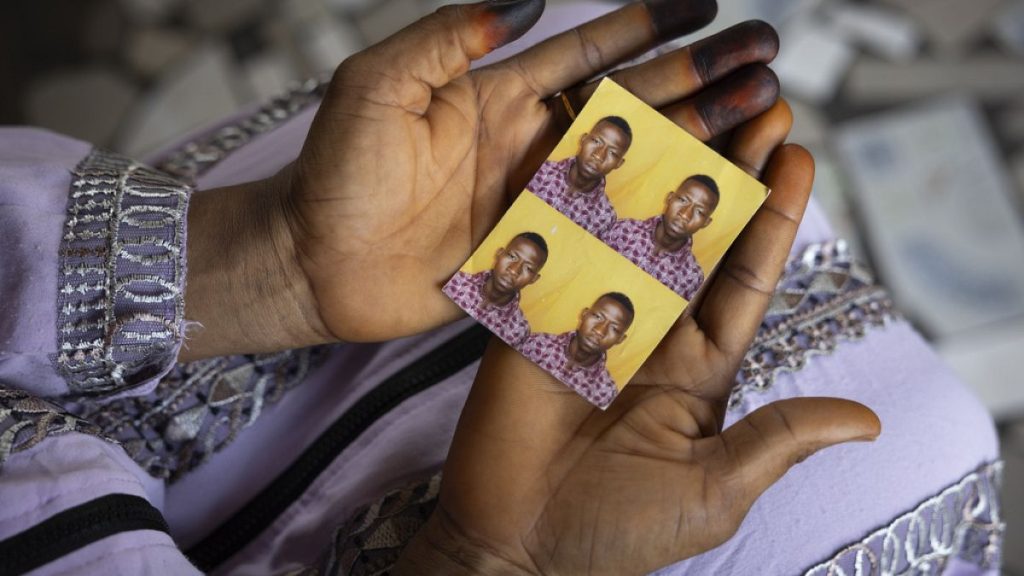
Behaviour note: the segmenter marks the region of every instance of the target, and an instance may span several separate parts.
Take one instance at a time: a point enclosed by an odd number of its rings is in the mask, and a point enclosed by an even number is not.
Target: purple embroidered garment
[[[595,236],[599,236],[611,227],[616,221],[616,213],[605,193],[606,180],[603,178],[591,192],[570,195],[566,192],[568,188],[568,173],[577,160],[573,157],[560,161],[547,161],[541,166],[527,185],[527,189]]]
[[[568,353],[570,343],[576,335],[575,331],[558,334],[539,333],[531,335],[520,348],[520,352],[527,358],[543,368],[593,404],[605,410],[618,393],[618,389],[607,370],[605,362],[606,358],[604,354],[590,366],[570,365]]]
[[[503,306],[485,305],[483,299],[483,287],[491,275],[492,271],[485,271],[470,275],[461,271],[456,273],[443,289],[444,293],[464,310],[508,344],[517,347],[530,333],[530,326],[520,307],[520,294],[516,293],[512,300]]]
[[[647,272],[688,301],[692,299],[706,278],[692,251],[693,241],[692,236],[678,251],[655,254],[655,230],[662,217],[658,216],[644,220],[624,219],[617,222],[602,238],[606,244]]]
[[[295,158],[314,114],[317,90],[308,90],[274,102],[270,109],[231,119],[154,162],[179,181],[114,155],[92,152],[89,145],[42,131],[0,128],[0,356],[0,545],[109,495],[143,501],[166,518],[171,533],[134,524],[41,565],[33,574],[197,574],[181,550],[201,541],[288,469],[298,456],[371,391],[472,324],[466,320],[430,333],[381,344],[343,345],[326,350],[326,360],[305,365],[306,353],[292,358],[236,357],[174,367],[182,320],[176,302],[185,258],[185,228],[177,229],[181,194],[267,177]],[[734,537],[712,551],[661,569],[657,574],[839,574],[937,573],[978,576],[998,573],[1001,538],[998,447],[991,417],[909,324],[894,314],[884,292],[840,250],[830,249],[833,233],[813,200],[801,225],[787,273],[739,376],[725,425],[774,400],[802,396],[837,396],[860,401],[878,412],[884,432],[876,442],[832,447],[802,462],[760,497]],[[398,551],[418,524],[396,514],[405,501],[423,513],[437,480],[408,500],[379,500],[394,489],[429,476],[441,466],[477,366],[472,362],[425,390],[401,400],[335,455],[297,497],[211,571],[215,574],[296,573],[325,559],[330,573],[374,573],[357,559],[385,550]],[[488,57],[497,60],[551,33],[611,9],[610,3],[552,5],[538,26],[518,42]],[[332,533],[366,503],[378,518],[392,515],[402,521],[381,527],[362,514],[355,530]],[[151,245],[129,254],[110,251],[103,231]],[[82,238],[88,245],[72,254],[101,260],[68,261],[62,256]],[[152,476],[153,461],[179,466],[170,476]],[[140,214],[158,234],[135,235]],[[77,364],[61,371],[63,345]],[[86,336],[94,330],[118,336],[110,342]],[[140,315],[122,330],[119,314]],[[82,405],[98,420],[79,418]],[[169,381],[161,375],[180,373],[188,377]],[[72,200],[82,200],[77,220]]]

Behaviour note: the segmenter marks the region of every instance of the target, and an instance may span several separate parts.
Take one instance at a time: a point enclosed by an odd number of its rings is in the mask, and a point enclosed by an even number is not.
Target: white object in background
[[[895,64],[874,58],[862,57],[850,68],[843,94],[851,101],[864,104],[890,103],[954,92],[966,92],[983,99],[997,102],[1016,98],[1024,92],[1024,61],[1002,55],[990,53],[980,53],[961,60],[936,60],[920,59],[908,64]]]
[[[1010,160],[1011,170],[1015,178],[1016,182],[1018,205],[1024,213],[1024,149],[1016,153]]]
[[[195,40],[186,34],[170,28],[152,27],[135,27],[130,33],[123,55],[125,59],[136,73],[149,78],[157,76],[166,68],[189,53],[193,46]]]
[[[220,45],[211,44],[199,48],[191,55],[174,67],[159,83],[133,112],[116,149],[134,157],[143,156],[192,130],[236,112],[241,103],[236,93],[236,77],[232,59],[227,49]]]
[[[285,52],[274,50],[268,50],[244,61],[241,66],[241,70],[246,79],[251,92],[249,100],[254,101],[266,101],[283,93],[291,83],[298,79],[299,74],[290,57]]]
[[[1024,348],[1024,317],[1009,322],[989,326],[984,330],[941,341],[936,345],[939,353],[955,372],[975,390],[984,404],[997,420],[1018,418],[1024,415],[1024,373],[1020,369],[1022,352]]]
[[[1024,56],[1024,1],[1019,0],[1015,2],[1008,2],[1001,10],[997,12],[992,22],[994,36],[1003,48],[1020,56]]]
[[[857,202],[877,269],[898,303],[929,334],[939,340],[1024,314],[1024,230],[1011,196],[1011,184],[976,103],[966,98],[940,98],[912,107],[858,119],[837,127],[835,142]]]
[[[116,71],[104,68],[88,68],[76,70],[60,71],[37,77],[32,81],[24,95],[23,105],[26,112],[26,120],[31,124],[49,129],[102,146],[110,146],[123,119],[126,110],[130,109],[137,97],[137,89],[128,79]]]
[[[377,43],[420,18],[422,9],[417,0],[385,0],[355,19],[358,27],[368,45]]]
[[[772,66],[779,78],[785,92],[798,96],[813,103],[825,103],[833,97],[855,55],[854,50],[842,36],[821,23],[808,19],[802,19],[786,27],[786,41],[781,44],[779,53]]]
[[[362,34],[347,21],[329,15],[322,19],[309,21],[294,28],[293,35],[298,52],[302,55],[308,71],[312,74],[332,71],[347,57],[363,49]]]
[[[828,6],[824,11],[826,17],[835,30],[840,31],[850,40],[878,55],[894,61],[909,61],[917,55],[921,42],[921,33],[913,20],[892,10],[870,5],[843,3]]]
[[[787,140],[798,143],[806,147],[816,146],[824,143],[831,129],[827,120],[822,112],[818,107],[810,105],[796,98],[788,98],[787,102],[791,110],[793,118],[793,123]]]
[[[969,51],[972,43],[980,39],[986,32],[992,17],[1004,0],[884,0],[902,9],[922,26],[931,41],[931,45],[939,52],[953,54]]]
[[[815,161],[815,170],[812,195],[818,202],[827,216],[833,232],[836,237],[847,241],[850,251],[859,261],[867,262],[868,258],[854,212],[850,203],[850,194],[846,191],[843,175],[832,153],[824,146],[809,146]]]

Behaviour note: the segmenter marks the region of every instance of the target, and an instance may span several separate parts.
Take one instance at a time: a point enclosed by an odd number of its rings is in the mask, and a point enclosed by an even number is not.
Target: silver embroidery
[[[58,301],[58,352],[51,358],[57,371],[65,378],[72,394],[104,394],[121,391],[145,381],[170,362],[181,339],[180,327],[184,317],[183,268],[179,258],[164,258],[166,254],[180,255],[190,187],[114,153],[94,150],[76,169],[69,200],[60,258]]]
[[[956,484],[858,542],[843,549],[831,559],[816,566],[807,572],[805,576],[885,576],[942,574],[950,560],[955,558],[986,570],[998,568],[1005,525],[1000,517],[999,502],[1002,462],[995,462],[969,474]]]
[[[275,403],[289,390],[301,383],[329,352],[332,347],[318,347],[264,355],[230,356],[177,365],[159,383],[152,393],[145,396],[124,398],[104,403],[86,401],[70,405],[69,409],[96,423],[104,432],[120,441],[130,456],[152,476],[175,481],[187,472],[209,460],[212,455],[232,442],[242,430],[252,424],[267,405]]]
[[[882,288],[874,284],[870,272],[853,259],[843,240],[809,246],[800,257],[789,262],[758,332],[742,363],[729,404],[730,409],[738,409],[746,394],[769,389],[779,373],[800,371],[812,356],[833,352],[840,341],[861,339],[870,328],[884,325],[898,316],[890,299]]]
[[[29,449],[50,436],[72,432],[94,435],[111,441],[102,435],[99,427],[87,421],[71,415],[52,403],[30,395],[23,391],[5,388],[0,384],[0,469],[11,454]]]
[[[325,76],[307,80],[295,86],[279,97],[275,98],[261,108],[255,113],[229,125],[222,127],[209,136],[187,143],[158,164],[161,170],[185,180],[192,181],[204,172],[211,168],[235,150],[251,141],[254,137],[272,130],[310,106],[319,103],[326,90],[330,77]]]

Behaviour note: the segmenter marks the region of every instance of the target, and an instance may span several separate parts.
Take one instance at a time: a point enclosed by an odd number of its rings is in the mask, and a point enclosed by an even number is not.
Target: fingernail
[[[717,135],[738,125],[769,109],[778,98],[780,90],[778,78],[768,67],[761,64],[754,64],[743,67],[700,93],[694,98],[694,104],[712,135]]]
[[[757,62],[768,63],[776,56],[779,46],[779,37],[774,28],[766,22],[753,20],[738,24],[693,44],[690,51],[695,67],[704,76],[703,81],[709,83],[744,65]]]
[[[479,5],[482,9],[480,15],[489,31],[489,41],[492,49],[508,43],[520,37],[538,21],[543,12],[545,5],[545,0],[488,0]]]
[[[664,42],[704,27],[716,17],[718,8],[715,0],[642,0],[650,14],[658,41]]]

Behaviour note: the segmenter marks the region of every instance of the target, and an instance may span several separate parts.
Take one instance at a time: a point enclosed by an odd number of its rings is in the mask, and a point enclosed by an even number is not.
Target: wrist
[[[469,537],[456,527],[439,505],[426,523],[407,546],[392,571],[395,576],[427,576],[434,575],[457,576],[536,576],[539,572],[505,558],[491,547],[480,541]]]
[[[322,325],[312,291],[298,263],[283,205],[289,173],[283,171],[268,179],[198,192],[192,196],[188,214],[187,271],[185,302],[186,320],[193,323],[179,358],[182,362],[229,354],[269,352],[318,344],[332,340]]]

